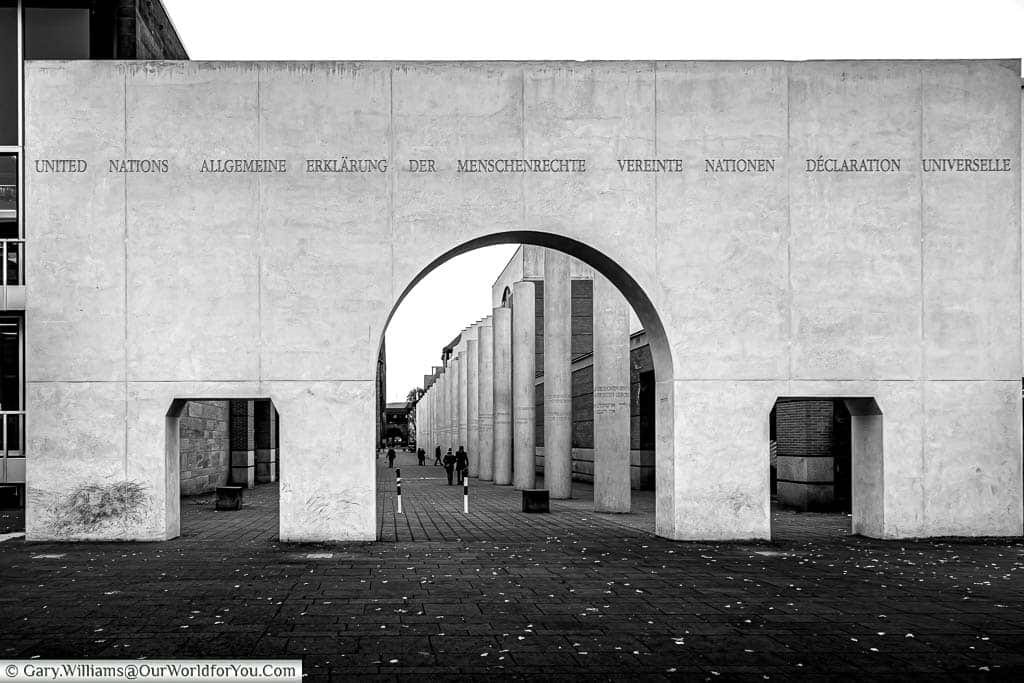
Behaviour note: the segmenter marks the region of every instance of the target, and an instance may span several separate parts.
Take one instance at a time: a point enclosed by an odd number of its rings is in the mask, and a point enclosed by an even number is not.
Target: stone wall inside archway
[[[118,538],[167,538],[176,533],[165,509],[164,424],[167,402],[177,396],[270,396],[289,419],[279,438],[291,461],[282,478],[281,533],[284,540],[373,539],[373,394],[378,345],[390,312],[416,276],[460,246],[518,231],[555,235],[587,246],[631,278],[661,322],[672,377],[659,377],[657,416],[673,428],[657,445],[674,456],[659,464],[658,533],[677,539],[765,538],[768,534],[765,416],[777,396],[875,396],[885,416],[881,536],[1020,534],[1021,530],[1020,62],[1006,60],[919,62],[337,63],[31,62],[26,65],[27,446],[29,539],[52,537],[39,521],[83,483],[133,481],[152,496],[142,516],[123,518]]]

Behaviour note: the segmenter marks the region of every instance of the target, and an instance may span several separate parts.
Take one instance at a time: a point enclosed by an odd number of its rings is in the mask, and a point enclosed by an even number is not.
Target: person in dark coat
[[[461,445],[455,455],[456,461],[456,479],[459,483],[463,482],[463,478],[468,476],[468,455]]]
[[[387,452],[388,466],[389,468],[393,468],[394,462],[396,455],[394,448],[389,448]]]
[[[452,453],[450,448],[449,448],[443,459],[443,464],[448,480],[448,485],[453,485],[453,480],[454,470],[456,462],[456,458]]]
[[[423,448],[418,448],[417,451],[418,462],[419,466],[425,466],[425,452]]]
[[[443,466],[442,459],[442,454],[440,445],[435,446],[435,457],[434,466]]]

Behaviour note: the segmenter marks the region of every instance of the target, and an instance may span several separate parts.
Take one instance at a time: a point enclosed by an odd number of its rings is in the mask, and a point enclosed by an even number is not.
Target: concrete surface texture
[[[479,453],[479,479],[486,481],[492,481],[494,477],[494,432],[493,428],[494,412],[493,390],[494,386],[493,316],[489,316],[480,323],[478,351],[478,363],[479,376],[477,390],[477,446]]]
[[[593,307],[593,400],[594,502],[596,511],[628,513],[631,507],[630,474],[630,396],[629,307],[624,298],[606,278],[599,276],[594,278]]]
[[[470,339],[467,343],[467,424],[468,438],[466,448],[468,452],[469,468],[469,475],[478,478],[480,457],[479,446],[479,411],[478,402],[479,380],[479,339]],[[476,332],[479,334],[479,327]]]
[[[461,357],[454,352],[449,363],[451,373],[449,391],[450,412],[449,417],[449,446],[454,454],[458,452],[460,433],[459,421],[460,413],[460,391],[462,368]]]
[[[512,484],[513,436],[512,357],[511,335],[512,323],[512,309],[503,307],[495,307],[492,314],[493,326],[492,332],[493,350],[493,454],[494,462],[493,481],[495,485],[508,485]]]
[[[543,363],[544,381],[543,385],[544,473],[552,499],[572,498],[572,396],[571,353],[572,331],[571,326],[572,304],[569,257],[563,253],[548,249],[544,260]]]
[[[534,379],[536,372],[536,307],[535,284],[530,281],[520,281],[513,284],[512,329],[512,353],[511,357],[512,375],[513,437],[513,484],[517,490],[533,488],[536,473],[534,465],[536,446],[536,419]]]
[[[880,537],[1022,533],[1021,419],[1020,63],[1016,60],[915,62],[346,63],[40,62],[26,63],[26,276],[33,286],[27,319],[28,535],[29,539],[165,539],[179,533],[176,400],[271,397],[280,414],[281,481],[280,536],[284,541],[374,538],[374,377],[379,344],[390,313],[413,281],[447,254],[497,240],[564,250],[609,279],[626,297],[649,335],[657,378],[656,531],[674,539],[766,538],[770,531],[767,414],[778,396],[875,399],[882,436],[863,435],[865,461],[855,466],[854,525]],[[487,160],[554,160],[569,172],[490,172]],[[108,160],[166,159],[167,173],[109,173]],[[224,160],[285,160],[280,172],[220,172]],[[309,160],[376,160],[356,172],[316,172]],[[38,172],[36,161],[82,158],[89,166],[81,173]],[[435,160],[436,172],[414,172],[411,160]],[[955,164],[962,158],[986,160],[985,169]]]

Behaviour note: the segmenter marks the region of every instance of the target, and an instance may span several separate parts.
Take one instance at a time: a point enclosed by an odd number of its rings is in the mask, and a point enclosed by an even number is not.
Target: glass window
[[[90,55],[90,11],[88,6],[75,7],[73,2],[63,3],[70,6],[41,6],[25,8],[25,59],[88,59]]]
[[[0,238],[18,238],[18,223],[17,219],[18,201],[18,173],[17,156],[10,154],[0,154]]]
[[[0,322],[0,412],[23,411],[22,372],[22,328],[21,319],[17,317],[1,317]],[[0,457],[24,457],[23,438],[24,414],[16,413],[0,415]],[[0,482],[24,482],[24,464],[8,462],[4,464],[4,474]]]
[[[0,154],[0,211],[7,211],[16,210],[17,206],[17,156],[12,154]]]
[[[4,269],[2,273],[3,277],[2,284],[10,286],[23,284],[21,272],[23,245],[22,240],[11,240],[5,239],[0,241],[4,248],[2,250],[4,263],[0,266]]]
[[[18,411],[22,409],[21,398],[20,320],[16,318],[0,317],[0,411]]]
[[[18,21],[16,0],[0,0],[0,145],[14,146],[18,145],[18,115],[20,104],[18,93],[18,81],[20,70],[20,62],[18,54]]]

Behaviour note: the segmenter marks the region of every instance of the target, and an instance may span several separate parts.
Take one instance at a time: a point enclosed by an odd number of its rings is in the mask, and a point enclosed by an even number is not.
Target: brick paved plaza
[[[441,468],[413,466],[413,456],[402,453],[405,515],[394,514],[393,471],[379,470],[382,542],[344,545],[281,544],[277,542],[277,493],[273,484],[248,492],[244,511],[215,513],[210,497],[183,500],[183,537],[167,543],[37,544],[14,538],[0,544],[0,564],[5,590],[0,598],[2,657],[303,657],[310,676],[499,674],[547,678],[571,675],[604,678],[712,676],[783,679],[813,677],[1011,677],[1024,673],[1024,544],[1020,541],[968,541],[884,542],[848,536],[846,517],[777,512],[774,543],[739,544],[677,543],[650,536],[652,497],[640,495],[637,514],[619,517],[589,513],[584,486],[579,500],[553,503],[550,515],[523,515],[513,490],[473,482],[471,515],[462,515],[462,487],[447,487]]]

